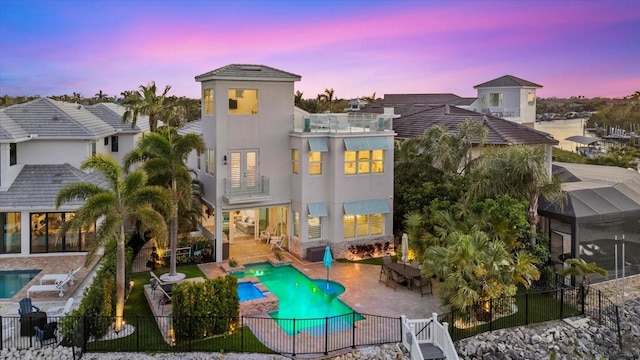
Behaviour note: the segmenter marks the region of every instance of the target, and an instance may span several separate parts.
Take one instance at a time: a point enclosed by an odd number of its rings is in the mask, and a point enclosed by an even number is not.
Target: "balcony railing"
[[[486,114],[502,118],[505,118],[520,117],[520,108],[516,108],[494,107],[490,107],[488,108],[482,108],[481,111],[484,114]]]
[[[269,190],[269,178],[265,176],[258,176],[255,181],[250,181],[246,179],[242,179],[241,181],[232,181],[227,178],[224,179],[225,183],[225,190],[223,198],[228,204],[239,204],[257,202],[269,200],[271,198]]]
[[[305,116],[294,116],[293,131],[297,133],[368,133],[366,132],[376,133],[388,131],[392,131],[392,115],[388,114],[356,113],[334,113],[330,114],[313,114]]]

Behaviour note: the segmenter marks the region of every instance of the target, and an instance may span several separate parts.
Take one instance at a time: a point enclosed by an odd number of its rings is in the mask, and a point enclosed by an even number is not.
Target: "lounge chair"
[[[18,312],[20,316],[24,316],[29,314],[33,312],[37,312],[41,309],[32,304],[32,300],[28,297],[19,301],[19,307]]]
[[[30,297],[31,292],[52,292],[56,291],[59,292],[59,297],[64,297],[64,291],[66,291],[68,287],[67,285],[71,278],[67,276],[65,280],[54,283],[56,284],[38,285],[34,285],[30,287],[27,291],[27,297]]]
[[[73,306],[74,299],[75,298],[71,297],[66,302],[64,307],[60,307],[48,309],[47,312],[48,316],[53,317],[59,317],[66,316],[71,310]]]
[[[43,285],[43,282],[53,281],[54,283],[59,281],[63,281],[68,277],[70,277],[70,282],[69,280],[70,285],[74,285],[76,279],[76,275],[81,269],[81,267],[76,268],[78,269],[72,270],[66,274],[46,274],[41,278],[40,279],[40,285]]]
[[[45,341],[52,340],[57,341],[56,333],[58,328],[58,322],[50,322],[45,325],[43,330],[39,326],[34,326],[35,333],[36,339],[40,343],[41,347],[43,346]]]
[[[271,249],[272,251],[274,246],[281,250],[281,251],[285,251],[284,250],[282,247],[284,243],[286,236],[284,235],[279,236],[281,237],[271,237],[269,241],[270,247],[270,251]]]
[[[150,271],[150,274],[152,278],[152,280],[156,280],[154,281],[159,285],[161,285],[166,284],[152,271]]]
[[[163,295],[159,300],[159,305],[163,306],[162,307],[162,311],[164,311],[164,305],[172,303],[172,298],[170,294],[171,293],[166,292],[162,286],[158,286],[157,289],[160,290]]]

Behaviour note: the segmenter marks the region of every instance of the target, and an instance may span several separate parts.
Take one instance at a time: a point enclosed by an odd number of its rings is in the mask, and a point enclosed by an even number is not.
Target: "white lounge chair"
[[[66,274],[46,274],[41,278],[40,279],[40,285],[43,285],[43,282],[47,282],[51,281],[55,283],[55,282],[64,281],[68,276],[71,277],[70,282],[69,280],[70,285],[74,285],[76,279],[76,275],[81,269],[81,267],[76,268],[78,269],[72,270]]]
[[[64,297],[64,291],[66,291],[68,287],[67,285],[70,281],[71,278],[67,276],[66,280],[56,282],[55,284],[37,285],[32,285],[27,291],[27,297],[30,297],[30,293],[35,292],[52,292],[56,291],[59,292],[59,297]]]
[[[71,310],[73,306],[74,299],[75,298],[71,297],[66,302],[64,307],[51,308],[47,310],[47,315],[51,317],[62,317],[67,315]]]
[[[269,245],[270,243],[270,250],[272,250],[274,246],[281,250],[281,251],[285,251],[284,250],[282,247],[286,236],[284,235],[279,236],[281,237],[271,237],[270,240]]]

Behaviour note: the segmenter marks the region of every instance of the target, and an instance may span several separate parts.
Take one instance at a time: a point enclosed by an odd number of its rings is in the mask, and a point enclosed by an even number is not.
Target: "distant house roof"
[[[0,110],[0,125],[3,130],[3,136],[12,136],[28,134],[29,136],[50,139],[83,139],[92,140],[115,133],[115,129],[110,125],[86,109],[84,105],[62,102],[46,98],[41,98],[29,102],[10,106]]]
[[[241,64],[231,64],[197,76],[194,79],[199,82],[209,80],[243,80],[266,81],[299,81],[302,76],[263,65]]]
[[[94,183],[103,187],[105,183],[100,173],[96,172],[88,174],[81,171],[68,164],[57,164],[55,165],[25,165],[21,170],[9,189],[3,192],[0,198],[0,212],[11,211],[16,211],[16,209],[34,208],[43,209],[41,208],[55,209],[55,200],[60,190],[67,185],[75,182],[84,181]],[[66,204],[73,208],[82,205],[83,201],[71,201]]]
[[[585,145],[590,145],[598,142],[602,140],[601,138],[596,137],[576,136],[571,136],[565,139],[566,140]]]
[[[488,135],[485,143],[495,145],[535,145],[540,144],[557,145],[558,141],[548,134],[510,121],[500,118],[482,114],[472,111],[463,109],[450,105],[443,105],[438,107],[428,108],[418,112],[395,119],[393,123],[393,129],[397,134],[397,138],[409,138],[422,135],[424,131],[433,126],[439,125],[444,126],[449,132],[456,132],[458,124],[462,123],[468,119],[472,121],[484,123],[488,130]]]
[[[495,87],[529,87],[542,88],[543,86],[520,78],[510,75],[507,75],[494,79],[478,85],[474,86],[474,89],[480,88]]]
[[[464,98],[454,94],[448,93],[434,94],[385,94],[383,98],[367,105],[361,109],[361,112],[370,113],[384,113],[384,108],[394,107],[394,113],[402,116],[406,116],[430,108],[447,104],[459,106],[469,106],[478,98]]]
[[[177,129],[178,134],[183,135],[191,133],[202,136],[203,133],[202,128],[202,120],[200,119],[198,120],[188,122],[181,128]]]
[[[100,103],[86,107],[86,109],[116,129],[118,129],[118,132],[129,133],[147,132],[150,130],[149,125],[148,116],[144,115],[138,115],[136,126],[132,129],[130,122],[126,123],[122,123],[122,117],[126,110],[126,107],[113,103]]]

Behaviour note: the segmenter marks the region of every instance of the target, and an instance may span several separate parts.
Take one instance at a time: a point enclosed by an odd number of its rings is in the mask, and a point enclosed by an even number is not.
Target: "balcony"
[[[330,114],[311,114],[307,116],[295,116],[293,120],[293,133],[338,133],[342,134],[355,133],[369,133],[392,132],[393,115],[389,114],[355,113],[334,113]]]
[[[263,176],[259,176],[255,179],[250,179],[244,178],[240,180],[231,180],[225,177],[225,187],[223,199],[229,205],[254,203],[271,200],[271,196],[269,192],[269,178]]]
[[[491,107],[487,108],[482,108],[481,113],[497,117],[504,118],[509,118],[520,117],[520,108],[515,108],[495,107]]]

